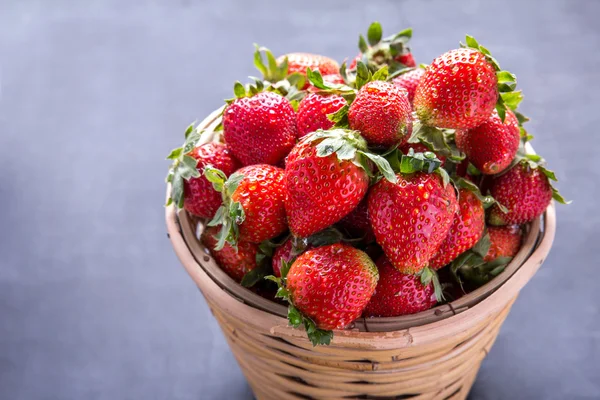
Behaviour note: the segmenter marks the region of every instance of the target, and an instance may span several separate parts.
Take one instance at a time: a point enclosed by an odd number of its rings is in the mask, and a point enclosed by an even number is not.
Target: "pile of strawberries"
[[[167,179],[172,185],[170,202],[207,222],[201,240],[224,271],[236,281],[270,299],[289,302],[289,322],[296,327],[303,325],[313,344],[329,344],[333,329],[344,329],[360,316],[390,317],[424,311],[441,302],[451,300],[497,276],[520,249],[523,225],[539,217],[553,199],[565,203],[550,182],[557,179],[540,156],[527,152],[525,144],[532,138],[521,125],[528,120],[516,110],[522,98],[514,75],[501,69],[488,50],[469,35],[461,46],[434,59],[430,65],[416,66],[408,44],[413,32],[409,29],[384,39],[380,23],[370,25],[366,39],[360,35],[360,53],[348,66],[323,56],[295,52],[276,59],[267,49],[257,47],[254,62],[263,77],[248,85],[234,84],[235,98],[227,100],[219,127],[223,141],[200,145],[204,132],[190,125],[183,147],[173,150],[168,158],[174,161]]]

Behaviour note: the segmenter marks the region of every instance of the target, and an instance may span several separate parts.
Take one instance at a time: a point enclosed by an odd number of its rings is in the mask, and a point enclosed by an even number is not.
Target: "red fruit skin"
[[[454,215],[457,209],[457,199],[452,185],[448,185],[444,188],[441,178],[436,174],[426,174],[420,172],[408,175],[397,174],[398,181],[396,185],[383,178],[370,189],[368,200],[368,208],[369,216],[377,242],[383,249],[386,255],[399,271],[408,274],[417,273],[424,268],[446,238],[452,224]]]
[[[417,87],[421,79],[425,73],[425,69],[421,68],[416,68],[416,69],[398,76],[392,80],[392,83],[399,87],[403,88],[407,91],[409,100],[412,105]]]
[[[420,120],[425,124],[442,128],[465,129],[474,128],[487,120],[494,109],[498,97],[497,80],[495,69],[486,59],[482,53],[472,49],[464,48],[449,51],[435,59],[427,69],[417,88],[414,99],[414,108]]]
[[[348,111],[349,124],[351,129],[360,131],[362,135],[371,146],[388,147],[406,142],[412,133],[412,110],[406,91],[388,82],[382,81],[372,81],[363,86],[357,94]]]
[[[309,250],[298,257],[288,272],[286,286],[290,294],[290,298],[295,307],[302,313],[313,320],[318,328],[327,330],[345,328],[362,314],[374,291],[379,277],[375,264],[365,253],[348,245],[338,243]]]
[[[366,317],[391,317],[412,314],[427,310],[431,308],[437,304],[434,293],[434,289],[432,283],[425,287],[421,282],[419,276],[415,275],[402,273],[395,268],[385,256],[381,256],[376,263],[380,277],[374,293],[363,314]]]
[[[285,241],[281,246],[277,247],[273,255],[272,262],[272,268],[275,276],[281,277],[281,272],[282,262],[284,261],[288,263],[292,261],[295,258],[292,254],[293,244],[291,238]],[[313,246],[309,244],[304,250],[303,252],[309,250],[313,248]],[[297,253],[296,257],[299,255]]]
[[[508,226],[496,227],[492,226],[488,227],[488,232],[490,239],[491,245],[483,261],[491,261],[499,257],[515,257],[521,247],[522,239],[522,231],[519,225],[510,225]]]
[[[272,268],[275,276],[281,277],[281,267],[283,261],[289,262],[293,259],[291,252],[292,252],[293,244],[291,239],[287,239],[284,243],[276,249],[273,255],[272,260]]]
[[[286,194],[285,206],[290,230],[296,237],[307,237],[337,222],[352,211],[360,202],[368,190],[369,180],[367,173],[350,160],[339,161],[336,154],[325,157],[318,157],[316,153],[315,142],[300,141],[294,148],[286,160],[285,180]]]
[[[368,217],[368,201],[367,203],[368,196],[365,196],[354,210],[353,210],[347,215],[339,221],[337,225],[344,231],[348,233],[353,238],[363,238],[363,243],[371,243],[375,241],[375,237]]]
[[[212,185],[203,174],[203,170],[206,165],[210,165],[224,172],[226,176],[230,175],[240,167],[240,163],[232,155],[225,144],[219,143],[206,143],[195,148],[188,154],[197,160],[197,168],[201,175],[200,177],[184,180],[184,209],[190,213],[201,218],[212,218],[221,204],[222,200],[221,193],[215,191]]]
[[[408,154],[408,153],[411,148],[413,149],[415,153],[420,152],[431,152],[431,151],[428,147],[421,143],[406,143],[401,146],[400,145],[400,150],[404,155]],[[446,157],[439,155],[436,154],[436,156],[441,162],[441,166],[444,166],[446,161]]]
[[[285,209],[284,169],[265,164],[258,164],[241,168],[238,173],[245,175],[232,195],[232,200],[241,204],[246,218],[239,226],[239,240],[257,243],[276,237],[287,230],[287,225]]]
[[[436,253],[429,262],[429,266],[436,270],[441,268],[452,261],[461,254],[474,246],[483,235],[485,227],[485,212],[482,202],[471,191],[464,189],[460,189],[458,202],[459,208],[458,212],[454,216],[452,225],[448,234]]]
[[[455,139],[457,147],[464,152],[472,164],[476,167],[484,174],[497,174],[509,167],[517,152],[520,141],[520,132],[517,119],[511,110],[507,110],[504,124],[495,109],[489,119],[482,124],[474,128],[467,130],[457,130],[455,134]]]
[[[209,227],[203,233],[201,237],[202,243],[207,247],[219,266],[223,270],[233,279],[240,283],[245,274],[257,267],[256,260],[256,255],[259,250],[257,244],[241,241],[238,242],[237,250],[227,243],[221,250],[214,250],[217,244],[217,240],[214,236],[218,233],[219,227]]]
[[[493,179],[490,188],[490,193],[497,201],[508,209],[508,213],[503,213],[496,204],[491,208],[488,222],[492,225],[502,225],[521,224],[529,222],[540,216],[545,210],[550,203],[552,196],[552,190],[547,177],[538,169],[533,169],[526,163],[520,163],[502,175]]]
[[[416,65],[414,58],[411,52],[407,52],[396,56],[394,60],[400,63],[405,65],[407,67],[415,67]]]
[[[309,93],[299,104],[297,113],[298,131],[298,138],[302,138],[308,134],[319,129],[327,130],[334,126],[334,122],[328,119],[327,115],[334,113],[345,105],[346,101],[343,97],[336,95],[323,95],[315,93]]]
[[[348,70],[354,70],[357,66],[358,61],[360,61],[362,57],[362,53],[359,53],[358,55],[353,58],[348,67]]]
[[[262,92],[250,97],[238,98],[225,108],[223,115],[223,134],[231,152],[237,158],[245,165],[260,164],[266,164],[275,165],[285,158],[294,145],[297,137],[296,115],[289,101],[280,95],[272,92]]]
[[[277,63],[279,64],[283,62],[284,57],[288,57],[288,75],[297,72],[305,76],[307,68],[313,70],[318,69],[323,76],[332,74],[339,75],[339,64],[334,60],[325,56],[307,53],[288,53],[288,54],[281,56],[277,59]]]

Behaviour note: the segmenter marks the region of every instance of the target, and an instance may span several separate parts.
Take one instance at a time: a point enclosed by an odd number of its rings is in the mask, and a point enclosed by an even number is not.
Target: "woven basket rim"
[[[384,334],[389,338],[403,337],[410,328],[412,334],[410,342],[414,341],[414,330],[420,328],[427,330],[435,327],[442,322],[444,326],[461,317],[472,314],[479,317],[503,306],[513,299],[538,269],[551,248],[555,233],[555,211],[553,202],[541,218],[543,222],[543,228],[539,219],[530,224],[520,251],[503,273],[487,284],[455,301],[421,313],[400,317],[359,319],[348,330],[336,331],[334,342],[362,340],[368,340],[371,334]],[[221,271],[197,239],[195,221],[183,210],[177,211],[173,204],[165,209],[168,233],[177,255],[187,271],[205,296],[214,302],[216,296],[222,301],[227,300],[227,307],[244,319],[250,314],[261,313],[268,315],[270,334],[296,337],[303,334],[302,330],[298,330],[287,326],[285,315],[285,307],[261,297],[238,284]],[[216,126],[221,109],[210,114],[199,126],[207,128]],[[454,331],[446,328],[447,332]],[[168,185],[167,196],[170,190]]]

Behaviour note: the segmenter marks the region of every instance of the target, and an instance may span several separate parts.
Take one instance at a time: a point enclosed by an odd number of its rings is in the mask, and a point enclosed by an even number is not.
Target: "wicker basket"
[[[205,297],[257,399],[363,398],[465,399],[472,385],[482,361],[495,341],[500,328],[519,292],[539,268],[551,248],[555,232],[555,213],[553,203],[541,218],[528,226],[521,250],[505,270],[491,282],[455,301],[418,314],[400,317],[359,319],[347,330],[335,331],[332,345],[313,347],[303,331],[288,326],[285,307],[265,299],[238,285],[221,270],[197,238],[204,224],[171,206],[165,210],[169,237],[180,260]],[[218,123],[218,109],[199,125],[209,131]],[[215,140],[210,134],[206,140]]]

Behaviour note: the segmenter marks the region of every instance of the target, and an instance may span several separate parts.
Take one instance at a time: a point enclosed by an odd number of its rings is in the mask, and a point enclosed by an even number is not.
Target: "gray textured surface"
[[[597,248],[600,218],[596,212],[600,177],[593,169],[598,151],[600,38],[598,1],[386,1],[352,2],[334,1],[261,2],[257,1],[52,1],[0,0],[0,330],[0,399],[249,399],[251,394],[200,294],[180,267],[165,236],[162,208],[167,151],[179,144],[184,126],[220,105],[231,94],[232,82],[254,73],[251,63],[253,41],[270,46],[277,53],[295,50],[323,53],[339,59],[355,54],[356,33],[379,18],[389,33],[405,26],[415,27],[414,54],[423,63],[454,46],[468,31],[493,51],[505,67],[516,73],[527,97],[522,110],[533,119],[528,128],[536,135],[535,148],[547,158],[561,180],[560,188],[574,203],[558,210],[559,226],[555,245],[547,262],[522,293],[483,366],[472,393],[472,399],[537,399],[600,398],[600,294],[597,277]]]

